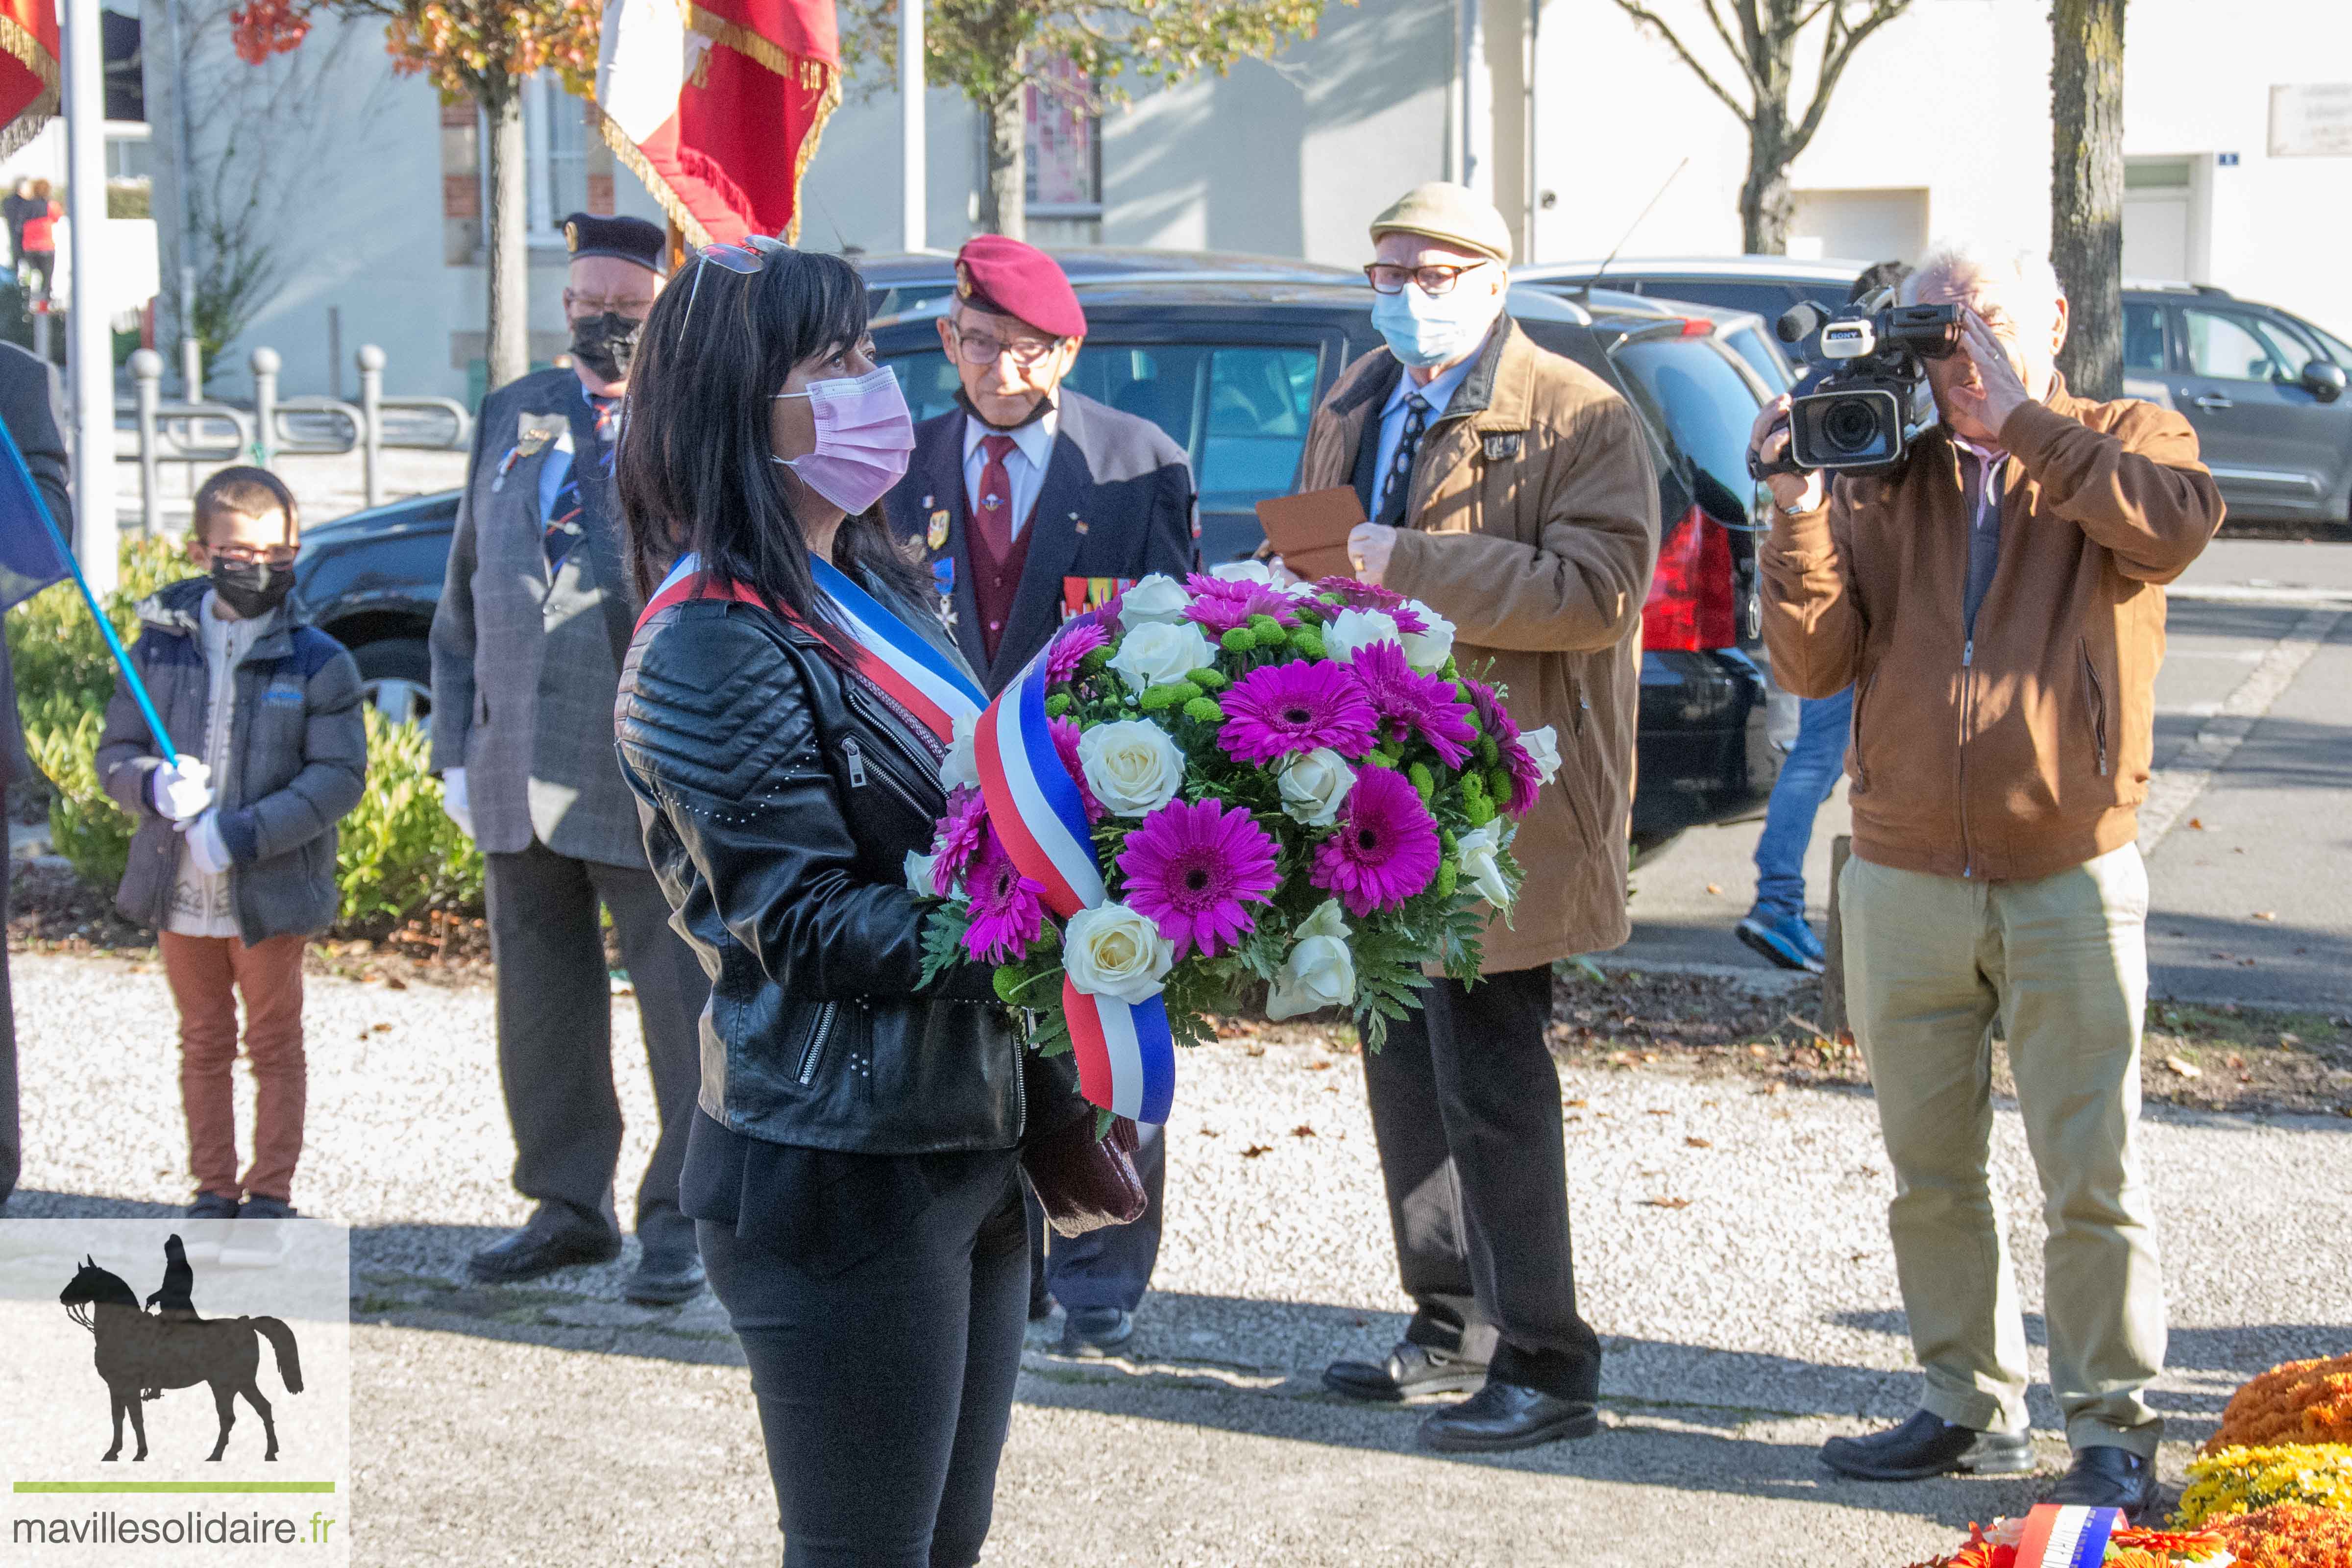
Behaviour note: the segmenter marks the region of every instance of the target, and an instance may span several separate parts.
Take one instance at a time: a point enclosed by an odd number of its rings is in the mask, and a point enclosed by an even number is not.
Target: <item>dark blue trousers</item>
[[[1147,1212],[1131,1225],[1103,1227],[1075,1238],[1050,1234],[1040,1205],[1024,1183],[1031,1247],[1033,1313],[1042,1303],[1042,1291],[1068,1310],[1110,1306],[1132,1312],[1148,1289],[1160,1242],[1165,1178],[1164,1142],[1161,1127],[1139,1124],[1139,1147],[1134,1160],[1148,1195]]]

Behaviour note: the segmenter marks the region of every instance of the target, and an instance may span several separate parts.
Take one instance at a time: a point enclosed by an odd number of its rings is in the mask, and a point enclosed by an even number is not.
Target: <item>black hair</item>
[[[1910,266],[1899,260],[1887,260],[1874,264],[1858,275],[1849,291],[1848,303],[1856,303],[1879,289],[1896,289],[1912,270]]]
[[[274,509],[284,513],[286,537],[289,542],[299,538],[299,505],[289,488],[270,470],[255,466],[232,466],[216,471],[200,487],[193,500],[191,531],[197,542],[209,543],[206,534],[209,520],[226,511],[258,517]]]
[[[681,552],[693,552],[719,587],[748,586],[772,607],[829,635],[838,625],[814,580],[804,535],[791,500],[800,482],[772,458],[771,402],[797,363],[861,342],[869,319],[866,283],[839,256],[784,249],[767,253],[761,271],[744,276],[713,262],[691,258],[656,300],[632,367],[616,461],[616,478],[633,575],[640,599],[649,597]],[[878,506],[845,519],[835,541],[833,561],[854,577],[865,574],[920,605],[927,584],[893,540]]]

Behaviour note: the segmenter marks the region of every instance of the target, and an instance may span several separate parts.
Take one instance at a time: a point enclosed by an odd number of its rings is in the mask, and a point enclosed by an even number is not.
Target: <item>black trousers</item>
[[[979,1163],[972,1176],[941,1192],[892,1244],[834,1273],[740,1241],[729,1225],[698,1223],[705,1266],[746,1352],[785,1540],[784,1568],[966,1568],[977,1563],[991,1522],[997,1467],[1007,1432],[1026,1321],[1028,1248],[1014,1156]]]
[[[1149,1201],[1144,1215],[1129,1225],[1103,1226],[1073,1238],[1051,1233],[1041,1205],[1024,1184],[1031,1250],[1033,1301],[1041,1290],[1069,1310],[1109,1306],[1133,1312],[1149,1289],[1161,1239],[1165,1183],[1164,1129],[1139,1123],[1135,1163]]]
[[[1391,1026],[1382,1050],[1363,1055],[1367,1088],[1404,1287],[1416,1304],[1408,1341],[1488,1364],[1491,1378],[1590,1403],[1597,1397],[1600,1344],[1575,1308],[1559,1076],[1544,1039],[1551,1002],[1551,973],[1545,967],[1488,975],[1473,988],[1440,978],[1423,994],[1425,1007]]]
[[[692,1247],[693,1225],[679,1209],[678,1181],[699,1076],[698,1020],[708,997],[708,981],[688,945],[668,927],[669,908],[651,871],[572,859],[535,842],[524,852],[487,855],[487,902],[496,973],[496,1009],[501,1082],[517,1147],[514,1186],[542,1207],[561,1204],[584,1223],[613,1226],[613,1190],[624,1128],[611,1061],[611,995],[598,909],[610,910],[639,1010],[660,1123],[659,1138],[636,1194],[635,1229],[647,1247]]]
[[[16,1041],[5,941],[0,941],[0,1209],[4,1209],[18,1181],[22,1163],[22,1138]],[[5,933],[8,919],[10,888],[7,867],[0,865],[0,933]]]

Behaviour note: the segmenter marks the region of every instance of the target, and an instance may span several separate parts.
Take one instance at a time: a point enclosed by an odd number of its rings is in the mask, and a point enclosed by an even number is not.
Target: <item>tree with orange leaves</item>
[[[520,84],[541,71],[553,70],[569,91],[585,98],[592,90],[597,59],[601,7],[596,0],[250,0],[233,16],[237,53],[252,64],[300,46],[314,16],[383,19],[395,73],[425,76],[448,102],[468,98],[479,106],[489,126],[489,261],[488,388],[495,389],[528,372],[525,153]]]

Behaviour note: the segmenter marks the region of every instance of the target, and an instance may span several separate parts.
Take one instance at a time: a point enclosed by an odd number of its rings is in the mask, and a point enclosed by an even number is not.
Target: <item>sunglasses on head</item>
[[[748,236],[743,245],[719,244],[704,247],[694,253],[695,278],[689,292],[688,304],[681,321],[680,338],[682,342],[698,294],[703,268],[700,263],[712,262],[740,276],[751,276],[761,271],[770,257],[791,253],[793,247],[775,237],[755,234]]]

